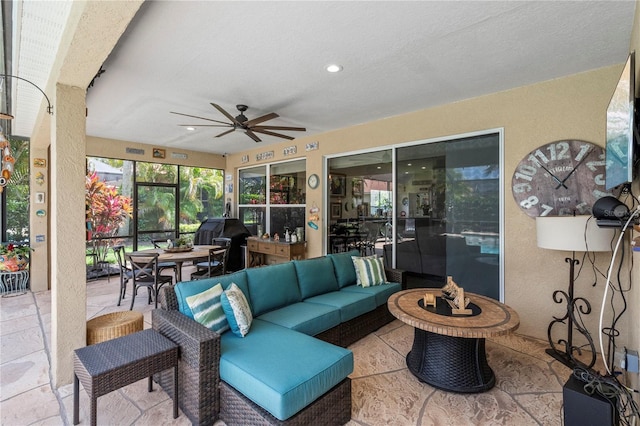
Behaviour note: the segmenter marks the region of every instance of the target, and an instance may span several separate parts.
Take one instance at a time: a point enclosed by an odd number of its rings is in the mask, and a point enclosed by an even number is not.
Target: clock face
[[[545,216],[591,214],[591,209],[596,200],[610,194],[605,189],[605,156],[604,149],[594,144],[578,140],[561,140],[541,146],[524,157],[517,166],[512,178],[512,192],[515,200],[521,209],[530,217]]]
[[[309,187],[313,189],[317,188],[317,187],[319,183],[319,179],[317,175],[315,174],[311,174],[308,179],[308,183]]]

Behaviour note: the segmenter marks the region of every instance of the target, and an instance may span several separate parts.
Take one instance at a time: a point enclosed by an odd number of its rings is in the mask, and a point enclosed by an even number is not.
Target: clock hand
[[[564,184],[564,181],[560,181],[560,179],[558,178],[552,173],[541,163],[539,163],[540,167],[541,167],[559,184],[556,188],[556,189],[560,187],[561,186],[563,186],[568,189]]]
[[[555,189],[561,188],[559,186],[563,186],[568,189],[564,183],[577,169],[583,162],[588,156],[590,154],[591,150],[589,150],[585,155],[576,165],[562,181],[557,185]]]

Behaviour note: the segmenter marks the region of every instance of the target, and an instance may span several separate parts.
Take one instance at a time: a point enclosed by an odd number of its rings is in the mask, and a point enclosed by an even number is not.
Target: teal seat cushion
[[[331,260],[333,264],[336,278],[340,288],[356,284],[356,273],[351,256],[360,256],[360,252],[356,250],[351,250],[353,251],[342,253],[338,253],[327,255]]]
[[[304,260],[293,260],[296,271],[301,295],[302,299],[330,292],[340,290],[333,271],[334,269],[331,259],[323,257]]]
[[[243,270],[227,275],[223,275],[200,280],[179,282],[174,287],[178,302],[179,311],[190,318],[195,319],[193,313],[189,307],[186,298],[200,293],[213,287],[218,283],[221,283],[223,289],[227,289],[232,283],[236,284],[248,298],[248,288],[246,272]]]
[[[258,317],[262,314],[290,304],[302,301],[298,285],[296,271],[292,262],[288,262],[257,268],[252,268],[246,269],[247,280],[249,287],[249,302],[251,306],[254,317]]]
[[[402,288],[400,283],[394,283],[387,282],[378,286],[364,287],[356,285],[345,287],[340,290],[342,292],[353,292],[355,293],[373,295],[375,298],[377,307],[387,303],[388,298],[393,294],[401,290]]]
[[[312,297],[304,300],[305,302],[312,303],[317,303],[337,307],[340,311],[340,318],[341,322],[345,322],[365,313],[375,310],[377,306],[374,294],[368,294],[351,292],[337,291]]]
[[[221,336],[220,378],[278,419],[283,421],[289,418],[313,402],[347,377],[353,372],[353,355],[351,351],[275,324],[257,319],[252,323],[251,332],[241,338],[232,333],[226,333]]]
[[[314,336],[340,324],[340,312],[338,308],[331,306],[311,303],[299,302],[264,314],[259,317],[259,319],[283,326],[290,329],[301,332],[310,336]]]

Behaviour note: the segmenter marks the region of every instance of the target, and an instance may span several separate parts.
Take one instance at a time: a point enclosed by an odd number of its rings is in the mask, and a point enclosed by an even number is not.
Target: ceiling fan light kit
[[[286,139],[291,140],[295,138],[281,133],[274,132],[274,130],[283,131],[306,131],[306,128],[301,127],[258,125],[261,123],[279,117],[277,113],[271,113],[249,120],[243,113],[249,109],[248,105],[239,104],[235,106],[241,114],[234,117],[220,106],[214,103],[210,104],[226,117],[230,123],[198,116],[175,112],[170,113],[210,121],[219,124],[183,124],[180,126],[186,126],[187,129],[195,127],[222,127],[228,129],[214,137],[221,137],[236,131],[244,133],[256,142],[261,142],[261,139],[255,133],[259,133]]]

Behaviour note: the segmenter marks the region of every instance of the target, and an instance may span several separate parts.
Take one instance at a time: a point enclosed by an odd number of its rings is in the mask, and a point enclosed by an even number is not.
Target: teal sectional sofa
[[[212,424],[219,419],[228,424],[306,424],[344,424],[351,419],[351,384],[348,376],[353,370],[353,354],[346,347],[392,320],[387,308],[387,298],[404,287],[404,274],[397,270],[386,270],[387,283],[364,288],[356,284],[356,274],[351,257],[360,255],[356,251],[317,258],[242,270],[229,275],[182,283],[161,289],[160,298],[161,309],[152,311],[152,327],[180,346],[179,375],[179,404],[184,414],[195,424]],[[186,299],[213,287],[219,283],[226,289],[234,282],[247,299],[253,319],[248,333],[243,338],[229,331],[218,334],[195,321]],[[171,374],[161,374],[157,379],[162,387],[173,397]]]

